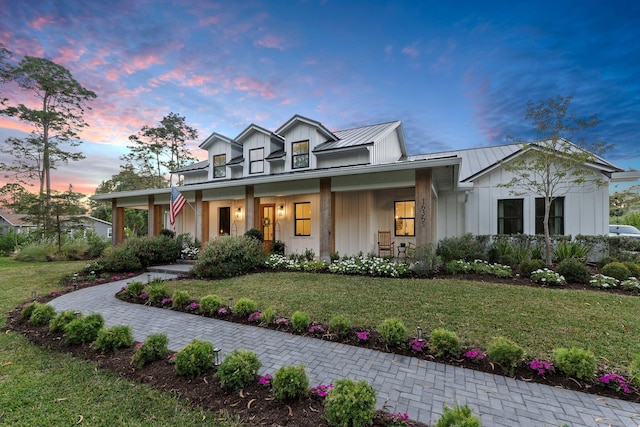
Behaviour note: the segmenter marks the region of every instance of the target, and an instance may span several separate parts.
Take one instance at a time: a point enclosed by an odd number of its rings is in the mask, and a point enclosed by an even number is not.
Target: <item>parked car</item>
[[[640,239],[640,230],[634,226],[628,225],[621,225],[609,224],[609,236],[628,237],[637,238],[635,239]]]

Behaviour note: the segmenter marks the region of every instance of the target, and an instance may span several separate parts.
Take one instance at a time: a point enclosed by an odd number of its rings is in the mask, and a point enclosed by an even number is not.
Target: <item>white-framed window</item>
[[[292,169],[306,168],[309,167],[309,140],[306,141],[292,142]]]
[[[213,156],[213,178],[222,178],[226,177],[226,154],[219,154]]]
[[[249,155],[249,167],[250,165],[249,172],[250,174],[263,173],[264,171],[264,148],[258,148],[250,150]]]

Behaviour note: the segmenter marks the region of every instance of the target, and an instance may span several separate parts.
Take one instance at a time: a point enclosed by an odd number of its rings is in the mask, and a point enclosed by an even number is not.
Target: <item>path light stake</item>
[[[36,292],[37,291],[33,290],[31,292],[31,297],[34,302],[36,299]]]
[[[423,332],[421,327],[419,325],[416,329],[417,338],[418,342],[423,342]]]
[[[228,302],[228,306],[230,311],[233,311],[233,302],[234,304],[233,298],[229,298]]]
[[[214,366],[219,366],[220,364],[220,353],[221,349],[216,347],[216,348],[213,349],[214,355]]]

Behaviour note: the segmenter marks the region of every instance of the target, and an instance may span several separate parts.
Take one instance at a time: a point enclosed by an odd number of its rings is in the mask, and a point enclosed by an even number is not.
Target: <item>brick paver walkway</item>
[[[58,310],[77,310],[86,313],[94,312],[102,314],[107,325],[125,324],[131,326],[136,340],[143,341],[147,335],[154,333],[166,333],[170,340],[169,347],[175,352],[195,338],[209,341],[222,350],[223,356],[235,349],[247,349],[256,353],[262,362],[261,374],[274,372],[281,366],[303,364],[312,385],[330,383],[341,378],[365,379],[378,390],[378,407],[391,412],[407,412],[412,419],[431,424],[443,413],[443,405],[468,404],[482,420],[484,426],[558,426],[566,423],[572,426],[640,426],[640,405],[624,401],[542,385],[404,356],[400,356],[271,330],[119,301],[113,296],[127,281],[120,281],[83,289],[56,298],[50,303]],[[145,282],[150,278],[176,278],[173,274],[155,272],[131,279]]]

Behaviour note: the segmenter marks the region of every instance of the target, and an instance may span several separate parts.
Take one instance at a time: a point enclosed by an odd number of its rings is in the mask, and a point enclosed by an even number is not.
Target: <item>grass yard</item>
[[[95,364],[76,359],[66,355],[47,351],[31,344],[20,335],[14,333],[0,334],[0,425],[25,426],[83,425],[88,426],[106,425],[153,426],[196,425],[209,426],[235,426],[240,424],[232,421],[221,422],[218,415],[190,409],[187,405],[168,393],[162,393],[149,386],[128,382],[109,372],[95,369]],[[58,282],[63,275],[77,271],[83,267],[85,262],[19,263],[7,258],[0,258],[0,324],[4,326],[7,312],[30,297],[33,289],[40,294],[60,289]]]
[[[208,294],[218,294],[226,302],[228,298],[250,298],[257,302],[259,309],[274,308],[279,315],[289,317],[296,309],[308,312],[312,320],[327,323],[333,315],[344,314],[350,318],[354,326],[376,327],[387,317],[399,317],[411,331],[419,325],[427,332],[440,326],[455,331],[466,345],[485,349],[492,338],[499,335],[506,335],[524,347],[528,357],[549,358],[554,348],[576,346],[590,349],[599,359],[599,363],[620,368],[626,367],[635,353],[640,353],[640,297],[593,291],[550,289],[479,282],[439,279],[430,280],[408,279],[392,279],[290,272],[284,273],[264,273],[216,281],[185,280],[169,283],[170,290],[187,290],[192,297],[199,298]]]

